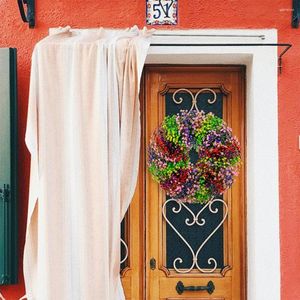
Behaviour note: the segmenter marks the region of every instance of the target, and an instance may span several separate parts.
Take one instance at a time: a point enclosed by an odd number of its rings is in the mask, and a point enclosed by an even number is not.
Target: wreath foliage
[[[189,111],[182,110],[178,114],[165,117],[162,123],[154,132],[151,138],[148,150],[148,168],[153,177],[167,193],[171,197],[186,202],[191,202],[206,203],[213,198],[224,193],[233,184],[235,175],[237,176],[241,162],[240,149],[240,145],[236,137],[232,135],[232,129],[220,118],[211,113],[206,114],[202,111],[193,110]],[[197,155],[197,162],[191,162],[191,153],[196,151]]]

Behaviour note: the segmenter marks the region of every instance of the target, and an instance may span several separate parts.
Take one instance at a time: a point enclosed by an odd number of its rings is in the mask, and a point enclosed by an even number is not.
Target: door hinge
[[[10,189],[8,184],[4,184],[3,188],[0,188],[0,200],[4,201],[5,202],[9,202],[10,198]]]
[[[150,268],[151,270],[155,270],[156,268],[156,262],[155,258],[151,258],[150,261]]]

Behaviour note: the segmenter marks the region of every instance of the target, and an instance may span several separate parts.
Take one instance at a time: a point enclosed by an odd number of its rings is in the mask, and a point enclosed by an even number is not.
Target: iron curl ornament
[[[184,202],[207,203],[215,197],[223,194],[226,190],[232,186],[234,179],[238,174],[241,162],[240,145],[237,139],[232,133],[232,129],[220,118],[211,113],[206,114],[198,109],[197,102],[198,96],[203,92],[211,92],[214,99],[208,99],[208,103],[212,104],[216,101],[217,95],[213,90],[206,88],[197,92],[195,96],[192,92],[187,89],[179,89],[173,93],[173,101],[177,104],[183,103],[183,97],[178,97],[180,92],[184,92],[190,95],[192,100],[192,106],[190,110],[181,110],[177,115],[166,116],[161,124],[154,132],[151,138],[148,150],[148,168],[154,179],[159,183],[161,188],[166,191],[166,194],[172,198]],[[197,154],[197,162],[192,162],[190,152],[195,150]]]
[[[180,239],[182,240],[189,250],[192,256],[192,263],[190,267],[186,269],[180,268],[180,265],[184,262],[182,257],[177,257],[173,262],[173,266],[174,270],[178,273],[189,273],[192,269],[196,268],[199,272],[204,273],[213,273],[217,269],[218,265],[216,259],[210,256],[207,261],[208,265],[212,268],[207,269],[201,268],[199,262],[199,258],[201,251],[207,243],[217,231],[221,227],[225,221],[227,217],[228,213],[228,206],[223,199],[213,199],[206,203],[198,212],[199,213],[194,213],[189,207],[182,202],[175,199],[169,199],[163,203],[162,212],[164,218],[169,225],[175,232]],[[185,225],[189,227],[195,225],[202,227],[206,224],[206,219],[200,216],[207,208],[211,214],[216,214],[220,211],[214,204],[218,203],[222,204],[223,208],[223,216],[221,221],[217,225],[205,239],[195,251],[185,237],[183,236],[169,219],[166,212],[167,205],[173,201],[176,205],[172,208],[172,212],[176,214],[180,213],[184,208],[188,212],[190,216],[185,219]]]

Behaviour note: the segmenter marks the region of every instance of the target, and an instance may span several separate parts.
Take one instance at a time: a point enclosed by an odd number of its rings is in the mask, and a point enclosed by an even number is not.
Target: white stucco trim
[[[277,47],[214,47],[158,46],[150,48],[146,61],[146,64],[246,64],[246,73],[247,141],[247,227],[248,269],[247,280],[248,300],[280,300],[280,255],[279,232],[279,195],[278,172],[278,120],[277,103],[278,99],[277,92]],[[277,43],[277,29],[269,30],[191,30],[159,31],[165,33],[179,33],[184,36],[166,36],[162,37],[154,36],[152,43]],[[265,39],[244,37],[188,37],[183,34],[216,34],[239,35],[265,35]]]

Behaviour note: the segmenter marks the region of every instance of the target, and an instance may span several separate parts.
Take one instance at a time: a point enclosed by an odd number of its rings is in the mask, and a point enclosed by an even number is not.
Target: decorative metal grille
[[[125,250],[125,256],[123,253],[123,258],[121,257],[120,265],[121,264],[122,264],[127,260],[129,252],[128,250],[128,246],[125,241],[121,238],[120,240],[121,242],[121,247],[123,246]]]
[[[169,199],[165,201],[162,207],[162,213],[165,220],[178,236],[184,243],[192,254],[192,262],[191,266],[187,269],[181,269],[179,265],[183,263],[183,259],[180,257],[175,258],[173,262],[173,266],[177,273],[188,273],[194,268],[198,269],[202,273],[211,273],[215,271],[218,267],[216,259],[212,257],[208,258],[207,263],[212,267],[208,269],[201,268],[199,264],[199,256],[203,248],[212,237],[223,224],[227,218],[228,212],[228,206],[223,199],[212,199],[201,208],[196,214],[184,203],[175,199]],[[190,226],[205,226],[206,222],[206,218],[200,216],[207,208],[211,214],[218,214],[219,208],[213,206],[216,202],[220,203],[224,206],[223,213],[223,218],[212,231],[208,236],[200,245],[197,249],[193,249],[193,248],[187,240],[179,231],[169,219],[166,213],[166,206],[171,202],[175,202],[178,207],[173,207],[172,212],[176,214],[180,213],[183,209],[187,210],[190,216],[185,219],[185,225]]]
[[[223,245],[223,225],[228,215],[228,204],[222,199],[212,199],[204,205],[197,205],[191,206],[175,199],[166,199],[162,207],[163,218],[170,227],[167,231],[168,236],[171,230],[176,233],[172,237],[178,239],[178,242],[174,242],[173,246],[182,247],[186,248],[179,251],[171,249],[167,253],[167,263],[168,267],[173,267],[176,272],[181,273],[189,273],[194,269],[202,273],[213,273],[218,268],[222,269],[224,267],[223,256],[223,248],[218,248],[218,251],[211,251],[212,245]],[[166,94],[166,114],[169,115],[176,113],[181,109],[187,109],[190,103],[189,111],[204,109],[206,113],[210,111],[222,118],[222,94],[217,94],[212,88],[203,88],[194,93],[191,89],[183,88],[178,88],[174,92]],[[191,160],[195,160],[197,156],[196,153],[190,153]],[[197,233],[199,231],[199,244],[197,239],[191,240]],[[181,222],[175,222],[175,218],[179,218]],[[190,233],[193,226],[193,234]],[[213,223],[211,218],[214,218]]]

